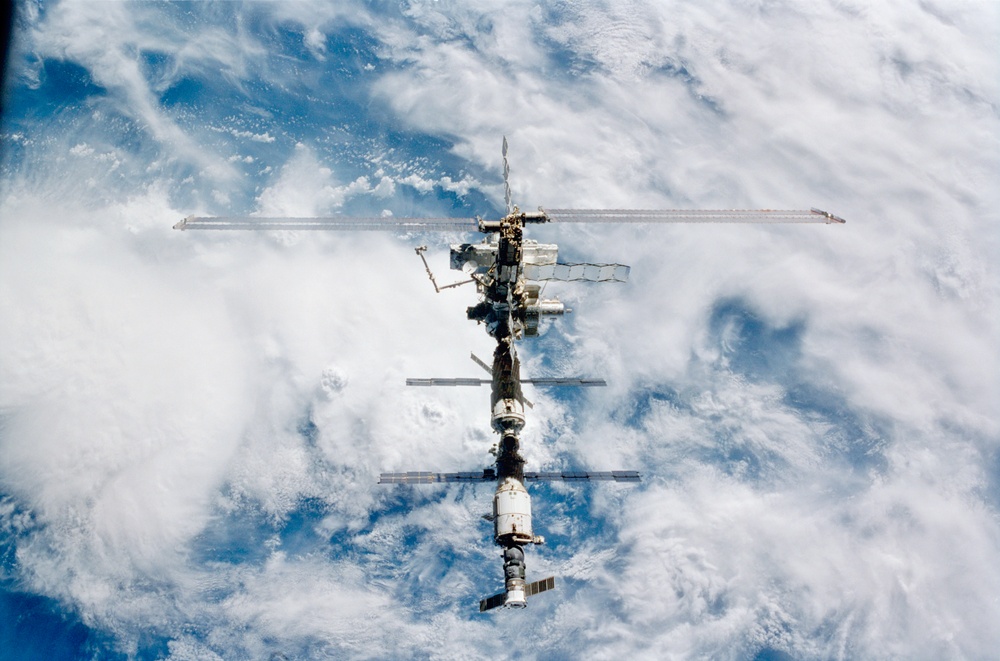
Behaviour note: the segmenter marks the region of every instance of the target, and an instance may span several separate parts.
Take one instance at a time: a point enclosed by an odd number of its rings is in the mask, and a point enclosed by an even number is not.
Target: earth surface
[[[1000,396],[998,254],[1000,144],[996,3],[861,3],[465,2],[398,3],[17,3],[0,142],[0,659],[412,658],[849,659],[989,658],[1000,647]],[[491,465],[486,389],[406,389],[405,377],[483,376],[468,354],[490,357],[490,337],[464,315],[477,296],[467,285],[435,294],[413,249],[423,244],[439,283],[462,277],[447,270],[448,243],[480,240],[462,233],[177,232],[170,227],[186,215],[499,217],[504,207],[500,145],[508,138],[513,201],[523,208],[823,208],[847,219],[847,225],[567,225],[529,229],[530,238],[559,244],[563,261],[631,264],[628,284],[550,283],[545,290],[575,310],[519,345],[525,375],[605,377],[606,389],[526,389],[534,403],[522,443],[531,470],[640,470],[642,484],[533,485],[535,527],[548,543],[528,551],[529,580],[555,575],[558,588],[532,599],[527,610],[478,613],[477,602],[502,587],[500,551],[490,542],[490,485],[380,487],[379,471],[472,471]]]

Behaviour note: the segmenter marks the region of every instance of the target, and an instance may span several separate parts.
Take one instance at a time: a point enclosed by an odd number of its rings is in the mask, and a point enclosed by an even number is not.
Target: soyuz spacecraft
[[[469,280],[440,287],[424,259],[425,246],[415,248],[436,291],[464,284],[475,284],[481,301],[467,309],[468,318],[484,325],[488,334],[497,341],[492,366],[472,356],[491,378],[408,378],[409,386],[491,386],[490,411],[491,429],[501,437],[495,448],[495,466],[476,472],[443,473],[423,472],[381,473],[380,484],[398,484],[496,482],[491,518],[494,528],[494,542],[502,549],[504,590],[480,601],[480,612],[500,607],[524,608],[528,597],[555,588],[554,576],[527,583],[524,547],[545,542],[543,538],[534,534],[530,495],[525,484],[542,480],[639,482],[638,471],[542,472],[525,471],[519,448],[527,401],[523,395],[521,385],[590,387],[607,385],[602,379],[582,378],[522,379],[515,342],[537,334],[542,317],[563,315],[567,308],[556,298],[541,298],[542,283],[549,281],[626,282],[630,267],[619,264],[559,263],[557,245],[539,243],[523,236],[527,225],[557,223],[805,223],[844,224],[844,219],[817,209],[790,211],[766,210],[642,210],[620,209],[542,209],[526,213],[511,203],[506,139],[502,140],[506,215],[498,220],[475,218],[321,217],[299,218],[233,217],[188,217],[176,224],[173,229],[226,230],[468,230],[486,235],[482,242],[451,245],[451,268],[468,273]]]

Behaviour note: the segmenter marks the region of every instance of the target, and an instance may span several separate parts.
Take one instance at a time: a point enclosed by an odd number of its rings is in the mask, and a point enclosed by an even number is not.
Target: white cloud
[[[39,56],[77,61],[107,93],[86,125],[54,122],[3,136],[30,154],[7,174],[0,209],[0,346],[1,530],[18,530],[16,576],[29,589],[57,598],[135,651],[146,631],[169,638],[172,657],[300,655],[310,646],[340,657],[501,654],[512,635],[540,642],[527,656],[571,656],[584,644],[598,658],[751,657],[765,647],[800,658],[987,657],[998,644],[998,420],[997,127],[996,7],[984,5],[823,5],[589,5],[569,8],[412,3],[400,14],[296,4],[194,9],[194,30],[158,6],[72,4],[33,19],[30,43]],[[529,557],[529,569],[561,576],[559,589],[524,612],[473,620],[474,599],[499,586],[499,564],[483,521],[490,489],[385,490],[373,484],[379,470],[473,470],[487,463],[486,392],[407,392],[404,377],[475,374],[466,352],[489,356],[489,337],[461,317],[472,290],[433,294],[409,243],[367,234],[252,236],[168,231],[191,207],[183,193],[206,176],[220,206],[238,197],[234,162],[260,163],[262,180],[248,185],[261,215],[327,215],[368,196],[387,209],[416,192],[483,193],[478,172],[499,172],[499,136],[508,136],[515,200],[524,207],[819,206],[849,218],[846,227],[532,227],[531,236],[558,241],[568,258],[631,263],[630,285],[549,286],[577,311],[524,350],[525,371],[606,376],[608,391],[570,400],[539,389],[524,448],[534,467],[642,468],[644,486],[539,490],[536,528],[556,541]],[[185,123],[157,97],[182,77],[206,77],[238,96],[290,89],[270,65],[288,24],[312,55],[295,64],[310,74],[341,64],[325,39],[347,24],[368,33],[381,60],[359,85],[371,85],[372,118],[388,112],[387,130],[449,141],[470,172],[440,171],[346,128],[218,122]],[[125,150],[108,131],[109,107],[141,124],[139,150]],[[340,139],[371,159],[368,171],[328,162],[328,146]],[[173,61],[155,76],[141,66],[135,52],[167,52]],[[314,501],[323,515],[292,528],[303,503]],[[205,135],[237,139],[221,151]],[[446,269],[446,256],[431,254],[435,273]],[[176,160],[196,169],[173,179]]]
[[[304,38],[304,42],[306,46],[317,60],[324,60],[326,49],[324,41],[325,37],[317,28],[313,28],[306,33]]]
[[[312,151],[300,143],[292,160],[286,164],[278,181],[260,194],[258,202],[262,215],[308,216],[321,215],[328,215],[339,208],[350,195],[371,190],[367,180],[362,177],[347,185],[337,185],[332,170],[321,165]]]

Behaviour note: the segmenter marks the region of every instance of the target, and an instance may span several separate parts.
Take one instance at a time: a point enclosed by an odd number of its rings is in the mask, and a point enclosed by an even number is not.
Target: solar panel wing
[[[555,480],[562,479],[561,473],[555,472],[525,472],[524,477],[526,481],[541,480]]]
[[[549,577],[533,582],[527,585],[525,589],[525,595],[528,597],[550,590],[554,589],[555,586],[554,577]]]
[[[492,481],[496,479],[495,469],[487,469],[477,472],[438,473],[422,471],[399,472],[389,473],[380,473],[379,484],[422,484],[446,482],[467,482]]]
[[[242,217],[235,216],[224,217],[205,217],[189,216],[173,226],[176,230],[278,230],[403,231],[412,230],[479,231],[479,220],[474,218],[460,218],[430,217],[426,218],[388,217]]]
[[[616,209],[544,209],[544,213],[550,222],[593,223],[836,223],[843,224],[845,220],[819,209],[799,210],[660,210]]]
[[[469,378],[407,378],[406,383],[407,386],[478,386],[492,383],[492,381],[487,379]]]
[[[561,281],[616,282],[627,282],[630,271],[630,266],[618,264],[560,263],[556,264],[525,264],[523,270],[524,277],[528,280],[535,281]]]
[[[505,593],[502,592],[487,598],[480,601],[480,612],[484,612],[503,605],[504,601]]]
[[[641,481],[639,473],[635,471],[564,471],[560,472],[524,472],[525,481],[541,481],[562,480],[583,481],[581,480],[630,482],[637,482]]]

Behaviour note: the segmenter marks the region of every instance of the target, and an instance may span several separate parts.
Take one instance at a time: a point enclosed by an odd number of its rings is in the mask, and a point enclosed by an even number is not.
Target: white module
[[[524,427],[525,423],[524,407],[522,402],[514,398],[506,398],[497,400],[493,408],[492,425],[493,429],[500,433],[517,433]]]
[[[518,480],[508,477],[498,487],[494,495],[493,508],[496,543],[504,545],[509,544],[523,544],[532,543],[534,539],[532,531],[530,497],[526,489]]]
[[[507,581],[504,598],[504,606],[511,608],[522,608],[527,607],[525,589],[525,581],[522,579],[511,579]]]

